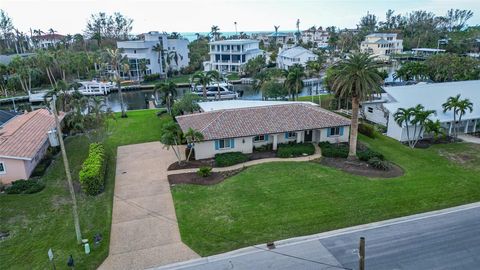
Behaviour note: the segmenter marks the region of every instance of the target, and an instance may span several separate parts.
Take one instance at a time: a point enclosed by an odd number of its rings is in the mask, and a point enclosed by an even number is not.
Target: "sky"
[[[221,32],[235,32],[234,22],[237,22],[238,31],[273,31],[275,25],[280,25],[279,31],[295,29],[296,20],[300,19],[300,28],[305,29],[315,25],[324,27],[334,25],[341,28],[354,28],[361,17],[369,12],[383,20],[388,9],[392,9],[402,14],[421,9],[430,11],[442,16],[450,8],[469,9],[474,12],[474,17],[469,21],[469,25],[480,25],[480,0],[335,0],[331,1],[317,0],[179,0],[136,1],[128,0],[65,0],[61,1],[41,0],[0,0],[0,6],[12,19],[15,27],[25,32],[29,32],[29,28],[47,30],[52,28],[62,34],[83,33],[87,21],[91,13],[105,12],[109,14],[119,12],[133,19],[133,33],[137,34],[151,31],[182,32],[209,32],[212,25],[218,25]]]

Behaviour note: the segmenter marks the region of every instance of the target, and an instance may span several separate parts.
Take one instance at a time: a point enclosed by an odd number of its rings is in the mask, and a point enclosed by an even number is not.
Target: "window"
[[[329,136],[339,136],[341,135],[340,128],[341,127],[332,127],[334,128],[330,128],[329,131]]]
[[[134,53],[136,53],[136,50],[134,50]]]
[[[367,107],[369,113],[373,113],[373,108],[371,107]]]
[[[231,140],[229,139],[224,139],[222,140],[218,140],[219,147],[217,148],[221,149],[223,149],[234,148],[231,145]]]
[[[265,135],[259,135],[254,137],[254,142],[262,142],[266,140]]]
[[[289,132],[285,133],[286,140],[287,139],[296,138],[297,134],[296,132]]]
[[[5,174],[6,173],[6,169],[4,163],[2,162],[0,162],[0,174]]]

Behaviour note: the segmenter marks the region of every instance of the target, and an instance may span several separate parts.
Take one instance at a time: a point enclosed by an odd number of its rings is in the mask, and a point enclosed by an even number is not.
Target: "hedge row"
[[[225,167],[230,166],[248,161],[248,156],[240,152],[227,152],[229,153],[216,154],[215,157],[215,162],[216,166],[221,167]]]
[[[21,180],[13,181],[9,187],[5,188],[5,192],[8,194],[31,194],[36,193],[42,190],[45,186],[45,185],[37,180],[32,179],[26,180]]]
[[[296,157],[304,155],[313,155],[315,151],[315,150],[314,146],[310,143],[291,143],[289,144],[280,144],[278,145],[277,154],[278,157],[285,158]]]
[[[95,195],[103,191],[104,187],[104,178],[106,165],[105,156],[105,150],[102,144],[96,143],[92,143],[89,147],[89,153],[87,158],[84,162],[81,170],[79,173],[79,177],[82,188],[85,193],[89,195]]]
[[[339,158],[348,158],[349,148],[347,144],[332,144],[328,142],[320,142],[319,145],[321,149],[322,153],[322,156],[328,157]]]

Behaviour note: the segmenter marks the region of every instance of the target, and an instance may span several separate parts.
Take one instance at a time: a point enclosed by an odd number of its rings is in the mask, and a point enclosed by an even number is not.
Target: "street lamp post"
[[[50,104],[54,117],[60,145],[62,155],[63,159],[65,172],[66,174],[69,187],[70,195],[71,195],[74,221],[75,231],[78,244],[81,244],[82,239],[79,221],[76,198],[75,193],[73,186],[71,174],[68,160],[63,139],[63,137],[56,107],[56,95],[53,95],[52,100]]]

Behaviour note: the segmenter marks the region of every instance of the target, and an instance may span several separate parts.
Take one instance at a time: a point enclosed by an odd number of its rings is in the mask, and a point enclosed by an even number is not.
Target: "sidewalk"
[[[308,156],[304,156],[292,158],[268,158],[249,161],[231,166],[225,167],[218,167],[212,168],[212,172],[217,172],[230,171],[248,167],[260,164],[272,162],[302,162],[317,159],[321,157],[321,150],[318,144],[313,144],[315,148],[315,154]],[[197,172],[199,168],[191,168],[189,169],[184,169],[167,171],[167,175],[172,175],[176,174],[189,173]]]
[[[458,134],[458,138],[464,141],[469,143],[480,144],[480,138],[478,137],[473,136],[468,134]]]

